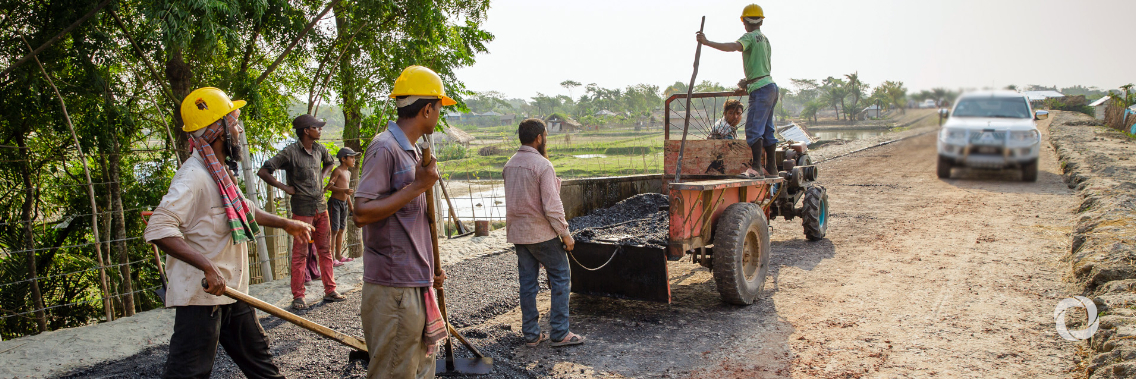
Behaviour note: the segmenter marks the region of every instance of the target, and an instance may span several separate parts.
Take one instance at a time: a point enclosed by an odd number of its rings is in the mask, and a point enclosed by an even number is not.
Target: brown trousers
[[[361,312],[362,326],[370,358],[367,379],[420,379],[435,378],[435,359],[433,355],[426,356],[427,347],[422,340],[426,317],[426,309],[423,297],[423,287],[390,287],[368,283],[363,283]]]

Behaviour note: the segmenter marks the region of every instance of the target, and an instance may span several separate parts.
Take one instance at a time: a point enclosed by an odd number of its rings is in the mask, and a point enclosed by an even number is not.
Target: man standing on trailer
[[[546,154],[547,131],[543,120],[530,118],[521,122],[518,129],[519,138],[522,145],[503,167],[506,204],[507,241],[515,245],[518,258],[519,288],[522,313],[522,331],[527,345],[535,347],[550,336],[540,330],[539,315],[536,304],[536,295],[539,290],[538,277],[540,264],[545,267],[549,281],[551,300],[549,319],[553,347],[583,344],[586,338],[569,331],[569,312],[570,269],[566,251],[574,249],[574,241],[569,231],[562,202],[560,198],[560,180]]]
[[[769,41],[760,30],[764,19],[763,9],[754,3],[744,7],[741,17],[746,33],[734,42],[717,42],[709,41],[702,32],[697,33],[696,38],[699,43],[726,52],[739,51],[743,53],[743,62],[745,77],[738,85],[749,93],[749,109],[745,126],[746,142],[751,147],[752,159],[751,168],[744,174],[748,177],[758,177],[758,173],[754,168],[761,167],[761,157],[765,156],[764,175],[771,178],[777,177],[775,158],[775,149],[778,141],[774,135],[773,110],[779,95],[778,88],[770,76],[771,64],[771,53]]]
[[[287,146],[276,155],[263,163],[257,175],[267,184],[282,190],[291,196],[291,206],[294,219],[309,223],[316,227],[312,240],[293,239],[291,259],[291,290],[293,297],[292,308],[299,310],[308,308],[304,298],[306,290],[304,277],[309,251],[309,243],[315,243],[319,263],[320,275],[324,288],[324,301],[335,302],[347,299],[337,292],[334,277],[334,262],[330,250],[330,224],[324,196],[323,178],[328,176],[334,168],[334,161],[325,147],[317,142],[321,135],[325,123],[308,114],[304,114],[295,118],[292,123],[297,136],[297,141]],[[279,169],[286,170],[288,185],[279,182],[271,173]]]
[[[304,222],[282,218],[262,211],[245,198],[225,164],[235,165],[241,158],[239,110],[247,102],[239,100],[234,102],[218,88],[206,87],[191,92],[182,102],[181,109],[185,132],[189,133],[192,153],[175,174],[168,191],[154,211],[144,233],[144,238],[167,253],[166,272],[169,280],[165,306],[177,310],[163,378],[206,378],[210,376],[219,342],[247,378],[284,378],[272,361],[266,336],[252,308],[248,304],[223,296],[226,285],[247,294],[249,281],[247,243],[259,230],[259,225],[281,228],[298,239],[307,240],[314,227]],[[208,286],[202,289],[202,278]]]
[[[362,326],[370,357],[367,378],[433,378],[435,371],[434,346],[445,334],[438,312],[432,287],[441,288],[446,273],[435,277],[435,262],[425,194],[439,178],[435,159],[422,166],[422,153],[414,144],[420,137],[434,133],[442,107],[457,104],[454,100],[446,96],[440,77],[427,67],[410,66],[396,79],[391,96],[396,100],[398,121],[388,123],[387,130],[375,136],[365,150],[360,180],[355,193],[354,221],[362,230],[364,249],[364,268],[361,311]]]

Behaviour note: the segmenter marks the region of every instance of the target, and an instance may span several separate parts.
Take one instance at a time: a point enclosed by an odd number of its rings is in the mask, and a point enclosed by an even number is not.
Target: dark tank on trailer
[[[805,237],[813,241],[823,239],[827,232],[828,200],[825,188],[816,183],[818,172],[808,154],[809,137],[806,132],[795,125],[777,131],[788,140],[778,144],[777,155],[778,178],[738,178],[750,166],[751,152],[744,140],[706,140],[713,111],[695,112],[689,117],[700,117],[705,125],[683,141],[672,134],[672,118],[682,118],[685,112],[672,111],[672,102],[679,99],[686,100],[687,94],[674,94],[665,101],[663,192],[668,195],[668,203],[658,205],[658,211],[665,211],[668,218],[665,244],[650,233],[642,236],[596,233],[607,227],[591,225],[586,239],[577,242],[571,258],[573,292],[619,298],[664,302],[671,302],[666,263],[688,257],[711,270],[718,290],[725,302],[742,305],[753,304],[764,285],[771,251],[769,219],[780,216],[788,220],[801,217]],[[691,98],[715,105],[704,109],[713,110],[728,99],[737,98],[745,102],[745,92],[692,93]],[[629,220],[611,226],[633,231],[643,229],[626,226],[638,220]],[[645,225],[661,225],[656,214],[642,220]]]

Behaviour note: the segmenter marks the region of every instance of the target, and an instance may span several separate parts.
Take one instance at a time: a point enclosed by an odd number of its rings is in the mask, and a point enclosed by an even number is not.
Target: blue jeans
[[[774,134],[773,110],[778,100],[779,94],[779,89],[775,83],[771,83],[749,93],[749,106],[745,128],[746,140],[748,145],[753,146],[760,140],[764,141],[763,146],[771,146],[777,144],[777,140]]]
[[[520,302],[522,313],[522,330],[525,340],[529,342],[536,341],[540,336],[539,314],[536,303],[536,296],[539,290],[538,278],[539,274],[539,266],[543,263],[550,282],[551,302],[549,321],[552,330],[550,336],[553,341],[559,341],[566,337],[569,331],[568,309],[570,285],[570,269],[567,255],[558,237],[544,242],[533,244],[515,244],[516,248],[520,286]]]

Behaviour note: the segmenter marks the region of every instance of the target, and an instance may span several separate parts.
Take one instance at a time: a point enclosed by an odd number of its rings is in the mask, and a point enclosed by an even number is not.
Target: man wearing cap
[[[219,343],[247,378],[282,378],[269,352],[267,339],[253,309],[245,303],[223,296],[226,285],[247,294],[249,281],[247,241],[253,240],[261,225],[280,228],[299,239],[307,239],[314,227],[304,222],[282,218],[263,211],[243,195],[226,164],[234,164],[241,159],[240,133],[244,132],[238,119],[244,101],[232,101],[218,88],[207,87],[194,90],[183,100],[180,110],[184,125],[183,130],[190,134],[191,154],[177,171],[167,192],[149,220],[143,237],[167,253],[166,272],[169,281],[164,306],[177,310],[163,378],[208,378],[211,373]]]
[[[343,257],[343,237],[346,226],[346,217],[353,212],[353,206],[350,197],[354,194],[354,190],[350,188],[351,180],[351,169],[355,167],[357,153],[349,147],[343,147],[337,152],[336,157],[341,164],[332,173],[325,190],[333,192],[328,202],[331,230],[334,235],[332,242],[334,265],[337,267],[347,262],[353,261],[353,258]]]
[[[441,288],[446,273],[436,267],[427,210],[425,193],[439,178],[435,160],[422,164],[422,153],[414,144],[420,137],[434,133],[442,106],[454,105],[455,101],[445,95],[440,77],[427,67],[409,66],[396,80],[391,97],[396,99],[398,120],[387,124],[387,130],[375,136],[365,151],[360,180],[355,196],[354,222],[362,228],[364,251],[364,280],[361,309],[362,326],[370,357],[367,378],[433,378],[435,371],[434,350],[437,342],[446,334],[431,286]]]
[[[761,161],[765,156],[764,176],[776,178],[775,149],[778,141],[774,135],[773,110],[779,95],[778,88],[770,76],[771,66],[771,53],[769,41],[760,30],[764,19],[763,9],[754,3],[744,7],[741,19],[747,33],[734,42],[710,42],[701,31],[697,33],[696,38],[699,43],[726,52],[738,51],[743,53],[743,64],[745,77],[738,85],[749,93],[749,108],[745,126],[746,142],[750,147],[752,155],[751,167],[743,175],[747,177],[759,177],[755,168],[762,168]]]
[[[264,162],[257,175],[269,185],[280,189],[290,195],[293,219],[309,223],[316,227],[311,240],[293,239],[291,266],[291,289],[293,296],[292,308],[299,310],[306,309],[304,271],[310,243],[315,243],[324,291],[323,301],[336,302],[346,299],[336,291],[333,267],[334,263],[330,251],[330,225],[324,197],[323,180],[334,167],[334,161],[325,147],[316,142],[320,137],[325,122],[318,120],[307,113],[295,118],[292,123],[297,136],[297,141],[281,150],[278,154]],[[288,184],[281,183],[271,174],[278,169],[286,171]]]

